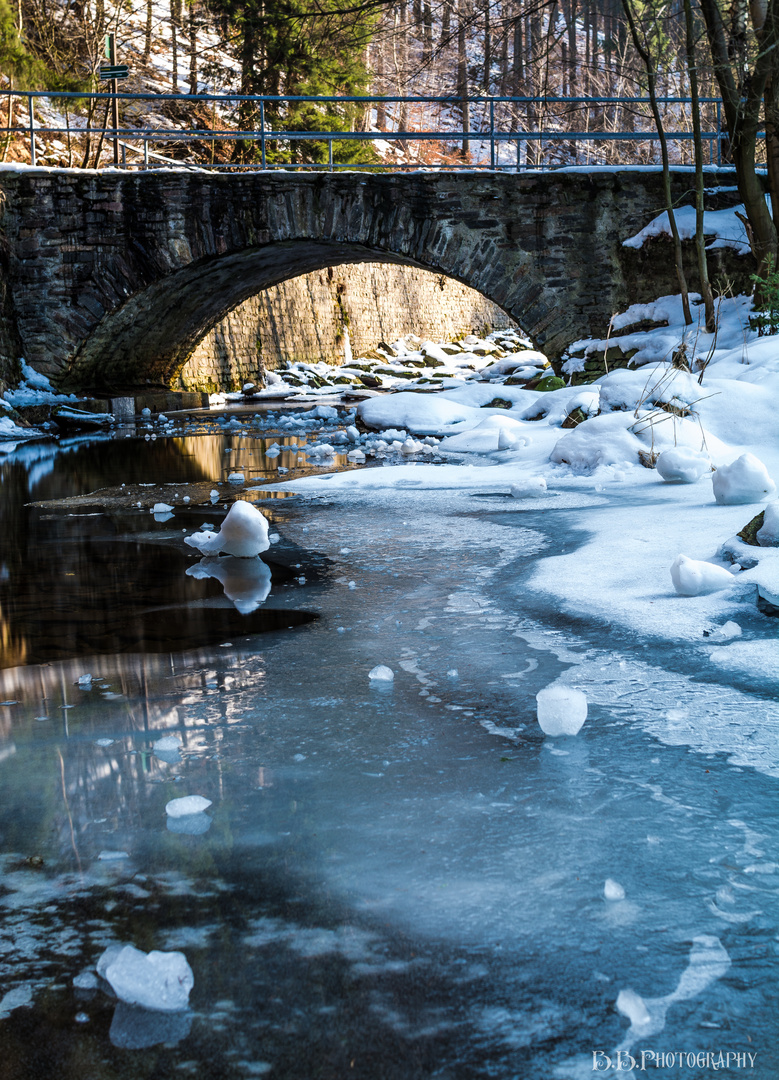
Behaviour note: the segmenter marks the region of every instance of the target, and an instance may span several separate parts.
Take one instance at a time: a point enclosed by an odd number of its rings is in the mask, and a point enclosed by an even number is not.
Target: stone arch
[[[396,253],[368,248],[360,244],[302,239],[277,242],[193,262],[145,288],[103,319],[75,353],[61,382],[65,385],[111,388],[147,385],[170,386],[176,379],[200,340],[244,300],[289,279],[345,264],[378,263],[412,266],[452,278],[481,292],[473,283],[437,265],[426,264]],[[502,308],[500,301],[487,297]]]

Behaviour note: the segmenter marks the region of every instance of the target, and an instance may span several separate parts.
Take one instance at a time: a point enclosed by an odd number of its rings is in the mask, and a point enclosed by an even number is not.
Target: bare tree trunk
[[[177,34],[179,9],[178,0],[170,0],[170,12],[172,43],[172,61],[171,88],[173,93],[178,93],[178,51]]]
[[[150,63],[153,23],[153,0],[147,0],[146,5],[146,16],[144,41],[143,62],[146,66]]]
[[[491,30],[490,7],[491,0],[485,0],[484,5],[484,75],[483,82],[485,94],[489,95],[490,91],[492,59],[492,39]]]
[[[685,16],[687,69],[689,76],[694,138],[695,164],[695,191],[696,223],[695,242],[702,297],[704,301],[706,330],[712,334],[715,329],[715,317],[713,293],[709,279],[703,227],[704,219],[704,190],[703,157],[701,135],[701,123],[695,50],[694,29],[691,0],[683,0]]]
[[[423,16],[423,60],[426,64],[431,62],[433,51],[433,25],[432,12],[430,0],[424,0],[422,18]]]
[[[687,325],[692,323],[689,301],[688,288],[683,266],[681,241],[675,219],[671,187],[668,151],[664,127],[657,100],[656,89],[656,65],[640,38],[630,0],[621,0],[627,18],[634,46],[645,66],[650,103],[661,148],[663,171],[663,186],[666,206],[674,247],[676,273],[682,299],[684,318]]]
[[[470,131],[470,111],[468,97],[468,80],[466,42],[466,0],[459,0],[458,9],[458,57],[457,80],[457,92],[461,102],[462,127],[464,132]],[[469,157],[470,141],[465,137],[462,142],[462,155],[465,160]]]
[[[198,57],[197,48],[197,26],[195,16],[195,5],[192,1],[189,5],[188,23],[190,60],[189,67],[189,93],[193,95],[197,94],[198,90],[198,78],[197,61]]]

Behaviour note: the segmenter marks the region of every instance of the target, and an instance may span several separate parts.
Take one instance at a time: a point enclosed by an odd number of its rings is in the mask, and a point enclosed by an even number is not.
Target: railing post
[[[718,100],[717,105],[717,166],[721,168],[722,150],[722,136],[721,113],[721,102]]]
[[[328,159],[329,171],[333,171],[334,166],[333,161],[333,141],[331,135],[328,139]]]
[[[494,171],[496,167],[495,138],[495,122],[494,99],[490,98],[490,152],[491,170]]]
[[[144,149],[144,169],[147,170],[149,166],[149,157],[148,138],[143,139]]]
[[[34,101],[33,94],[29,92],[28,97],[29,123],[31,162],[31,166],[36,166],[36,154],[34,128]]]
[[[261,166],[264,171],[266,168],[266,153],[265,130],[265,105],[264,100],[261,99],[260,104],[260,135],[261,157]]]

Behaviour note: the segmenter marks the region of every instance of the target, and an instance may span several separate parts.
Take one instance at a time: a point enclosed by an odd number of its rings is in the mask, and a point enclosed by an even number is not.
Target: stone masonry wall
[[[450,338],[474,331],[478,333],[516,325],[508,315],[480,294],[453,279],[413,267],[371,263],[346,264],[294,278],[261,293],[237,307],[202,340],[183,369],[179,380],[182,390],[238,389],[244,381],[261,381],[262,369],[283,368],[288,361],[343,363],[347,336],[355,358],[374,348],[382,340],[390,342],[407,333],[435,339]]]

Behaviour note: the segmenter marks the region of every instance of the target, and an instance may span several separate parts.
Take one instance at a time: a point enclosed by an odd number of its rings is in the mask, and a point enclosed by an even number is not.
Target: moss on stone
[[[764,521],[765,511],[762,511],[752,519],[751,519],[737,535],[741,539],[747,544],[753,546],[760,546],[758,542],[756,534],[762,528]]]

